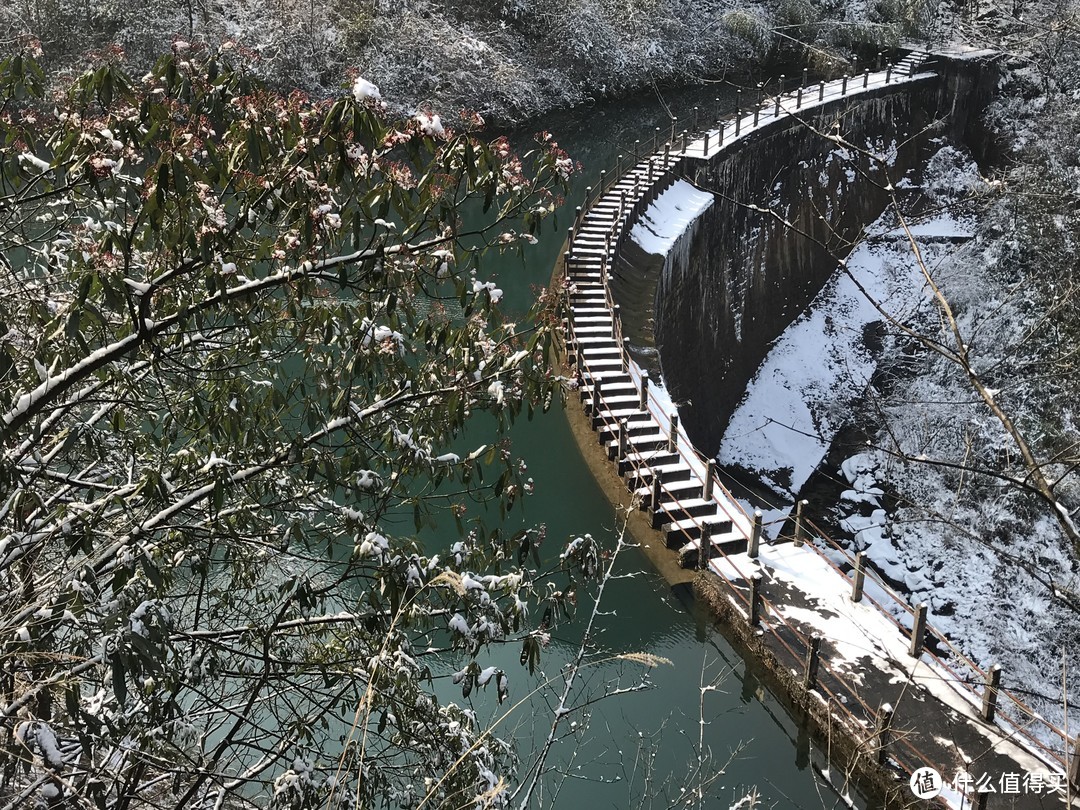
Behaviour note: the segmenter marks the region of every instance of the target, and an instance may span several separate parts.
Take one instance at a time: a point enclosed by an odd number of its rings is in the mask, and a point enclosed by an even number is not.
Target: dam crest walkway
[[[932,804],[950,807],[1080,807],[1080,743],[1047,722],[1001,685],[1001,670],[975,664],[931,626],[925,605],[910,606],[864,564],[825,536],[797,506],[784,543],[764,543],[760,511],[749,516],[717,479],[713,461],[695,450],[668,396],[633,359],[612,288],[613,269],[631,229],[657,197],[684,175],[690,162],[722,159],[722,152],[768,128],[789,125],[853,98],[938,80],[928,53],[913,50],[900,62],[877,71],[783,91],[711,128],[675,133],[663,144],[658,137],[625,168],[621,156],[612,178],[605,177],[577,211],[562,261],[562,280],[568,315],[564,322],[568,361],[573,365],[585,411],[604,453],[682,564],[709,572],[710,589],[753,650],[787,674],[798,704],[811,707],[819,725],[853,739],[858,757],[877,763],[902,780],[931,767],[942,775],[944,784]],[[899,781],[896,794],[915,800],[907,785]]]

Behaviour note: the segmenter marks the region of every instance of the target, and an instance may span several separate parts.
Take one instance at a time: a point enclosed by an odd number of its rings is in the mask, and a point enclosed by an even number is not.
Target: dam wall
[[[811,301],[850,251],[865,224],[874,221],[901,191],[894,184],[944,143],[963,144],[979,157],[988,140],[979,127],[977,113],[994,86],[993,71],[975,60],[938,63],[934,81],[912,81],[861,92],[862,76],[849,81],[857,90],[800,116],[793,110],[770,126],[756,130],[706,160],[683,159],[674,172],[700,189],[714,192],[715,200],[667,254],[655,288],[653,336],[666,386],[692,441],[706,456],[716,452],[729,417],[773,342]],[[803,96],[816,97],[819,88],[811,87]]]

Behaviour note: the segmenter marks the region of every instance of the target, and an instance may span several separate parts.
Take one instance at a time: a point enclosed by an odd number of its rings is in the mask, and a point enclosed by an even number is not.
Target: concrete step
[[[583,361],[579,365],[583,376],[588,376],[589,373],[593,373],[607,371],[619,371],[622,367],[621,360],[614,358],[605,358]]]
[[[609,359],[618,360],[620,364],[619,368],[626,371],[622,365],[623,357],[622,347],[609,337],[602,339],[594,337],[587,337],[582,350],[582,356],[586,359]],[[611,370],[607,368],[603,370]]]
[[[722,555],[730,555],[745,552],[747,544],[745,538],[733,533],[729,533],[713,538],[709,550],[709,559],[713,559]],[[682,546],[679,550],[680,565],[684,568],[693,569],[700,567],[700,543],[696,540]]]
[[[591,374],[603,372],[620,372],[624,370],[621,356],[614,352],[609,355],[582,355],[578,360],[583,378],[587,378]]]
[[[614,346],[611,350],[603,350],[580,352],[578,361],[581,366],[582,376],[586,378],[591,373],[623,370],[623,362],[621,354]]]
[[[602,272],[600,259],[598,258],[591,261],[583,261],[576,262],[567,269],[567,275],[571,282],[579,285],[584,281],[592,280],[602,287]]]
[[[575,327],[575,334],[580,342],[590,339],[601,339],[612,340],[612,329],[610,325],[602,326],[593,325],[591,326]]]
[[[607,350],[621,355],[622,348],[609,334],[603,335],[588,334],[584,336],[579,336],[579,342],[581,350],[586,354],[595,354],[598,352]]]
[[[661,451],[667,451],[668,447],[668,438],[665,433],[654,427],[651,431],[643,432],[631,437],[629,444],[632,452]]]
[[[627,424],[627,433],[629,438],[628,451],[637,446],[633,443],[636,438],[644,442],[649,440],[654,435],[662,439],[650,414],[644,411],[639,411],[639,415],[626,420]],[[618,430],[616,426],[610,431],[610,435],[603,437],[608,444],[610,451],[615,454],[618,450]]]
[[[699,499],[702,492],[702,483],[697,479],[692,477],[685,479],[664,482],[665,491],[671,493],[680,500]],[[642,499],[645,505],[651,498],[652,491],[651,486],[643,486],[635,489],[634,494]]]
[[[588,309],[600,309],[608,312],[608,308],[603,288],[598,285],[595,288],[588,286],[584,289],[575,290],[570,296],[570,303],[572,310],[576,307]]]
[[[593,373],[613,371],[621,371],[623,368],[621,358],[616,355],[612,356],[602,356],[598,357],[594,356],[584,356],[577,358],[577,363],[582,376],[583,380]]]
[[[610,382],[615,383],[624,381],[633,383],[634,378],[627,374],[625,368],[618,368],[614,369],[606,369],[601,372],[595,372],[585,377],[584,382],[587,386],[592,383],[592,380],[597,379],[600,381],[600,386],[605,386]]]
[[[636,469],[630,468],[625,474],[627,481],[628,489],[635,490],[643,486],[651,486],[654,475],[660,474],[664,482],[676,481],[690,479],[692,471],[681,459],[678,455],[664,451],[645,451],[641,453],[630,453],[625,461],[629,461],[635,456],[639,457],[651,454],[650,458],[640,459],[648,466],[643,466]]]
[[[627,407],[609,411],[606,415],[611,416],[612,424],[617,424],[619,420],[627,418],[637,413],[641,413],[641,409],[637,407],[636,402],[633,407]]]
[[[588,271],[580,269],[569,271],[572,288],[569,293],[570,302],[589,300],[598,296],[603,300],[604,292],[604,286],[598,274],[595,279],[575,279],[574,274],[580,275]]]
[[[610,376],[606,379],[602,376],[590,374],[582,387],[591,396],[595,382],[599,380],[599,391],[604,403],[610,403],[613,397],[633,397],[636,402],[639,395],[637,389],[629,375],[617,376]]]
[[[610,437],[617,434],[620,418],[615,418],[610,415],[612,398],[620,400],[625,397],[633,403],[637,402],[636,393],[631,389],[605,394],[601,388],[601,401],[599,411],[596,415],[603,418],[594,424],[594,430],[603,430],[602,434],[598,436],[598,441],[602,444],[606,445]],[[591,390],[584,394],[582,400],[591,409],[592,395]]]
[[[733,532],[732,522],[718,514],[715,519],[695,517],[674,521],[664,524],[663,528],[669,548],[674,548],[691,540],[696,540],[701,537],[701,526],[707,523],[712,526],[712,531],[714,542],[717,536],[724,536]]]
[[[654,529],[659,529],[666,523],[672,522],[691,517],[702,517],[716,514],[717,506],[715,501],[698,498],[677,501],[673,498],[669,499],[669,494],[665,490],[661,495],[661,508],[653,514],[652,523]]]
[[[637,406],[639,402],[639,396],[636,389],[631,384],[623,391],[614,391],[609,394],[604,386],[601,389],[602,401],[602,406],[605,410],[612,411],[616,411],[631,406]]]

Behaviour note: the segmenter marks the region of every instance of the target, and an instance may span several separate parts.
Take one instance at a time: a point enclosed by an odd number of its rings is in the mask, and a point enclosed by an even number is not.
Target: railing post
[[[640,140],[635,140],[634,143],[634,155],[633,153],[634,165],[641,161],[642,154],[640,146]]]
[[[591,377],[592,384],[591,401],[591,416],[595,425],[599,413],[601,400],[600,381],[595,377]]]
[[[804,507],[809,503],[805,500],[800,500],[796,506],[794,541],[795,547],[800,547],[804,544],[803,521],[803,515]]]
[[[759,555],[759,549],[762,532],[763,521],[762,512],[759,510],[755,510],[753,520],[752,532],[749,541],[747,555],[750,559],[756,559]]]
[[[890,62],[886,67],[886,84],[889,84],[891,80],[891,75],[893,66]]]
[[[761,109],[760,105],[755,107],[754,111],[753,124],[756,128],[759,123],[759,118]]]
[[[643,370],[641,373],[641,383],[639,403],[639,409],[643,411],[647,411],[648,398],[649,376],[648,372]]]
[[[650,156],[649,163],[648,176],[648,180],[650,184],[653,182],[654,176],[655,160]]]
[[[630,361],[630,337],[623,337],[622,340],[623,362],[625,367],[629,367]]]
[[[737,88],[736,93],[736,118],[741,117],[742,107],[742,90]]]
[[[711,500],[713,496],[714,484],[714,479],[715,461],[712,457],[706,460],[706,465],[703,495],[703,500]]]
[[[796,109],[801,109],[802,100],[803,94],[803,89],[801,86],[797,89],[796,102]]]
[[[758,94],[756,105],[758,108],[763,104],[764,98],[764,83],[760,81],[756,83]]]
[[[848,82],[849,78],[847,74],[845,73],[842,78],[842,82],[841,95],[844,96],[846,95]]]
[[[710,132],[706,131],[704,134],[703,156],[707,156],[709,145],[710,136]]]
[[[664,143],[664,150],[663,161],[665,168],[669,161],[670,147],[670,143]]]
[[[1080,736],[1073,738],[1073,755],[1069,766],[1068,777],[1072,786],[1080,791]]]
[[[603,195],[606,190],[606,170],[601,170],[600,172],[598,197]]]
[[[622,168],[623,156],[620,152],[617,156],[615,173],[616,181],[622,177],[623,172]]]
[[[776,94],[774,104],[774,118],[778,117],[780,112],[780,106],[785,80],[785,74],[780,74],[780,86],[778,91]]]
[[[913,58],[909,63],[908,77],[910,77],[914,75],[916,67],[916,60]]]
[[[816,681],[820,657],[821,634],[817,633],[813,633],[810,637],[805,662],[803,685],[806,690],[813,689],[816,685]]]
[[[651,152],[655,152],[658,147],[660,142],[661,132],[661,127],[654,127],[653,142]]]
[[[683,130],[681,133],[681,154],[686,154],[687,146],[687,130]]]
[[[759,625],[761,612],[761,588],[763,579],[761,572],[755,572],[751,577],[751,587],[750,604],[749,623],[751,627],[755,627]]]
[[[983,720],[989,723],[993,722],[995,717],[1001,680],[1001,669],[1000,665],[995,663],[988,671],[981,709],[981,716]]]
[[[855,566],[853,574],[852,601],[857,602],[861,601],[863,594],[865,578],[865,552],[857,552],[855,559]]]
[[[738,137],[740,133],[741,121],[741,114],[738,114],[735,120],[735,137]]]
[[[676,452],[678,445],[678,424],[679,420],[677,412],[670,414],[670,422],[668,442],[668,452]]]
[[[612,321],[611,336],[613,340],[618,340],[618,325],[620,322],[620,304],[615,304],[612,308]]]
[[[670,118],[671,124],[670,135],[668,140],[673,143],[675,139],[676,130],[678,119],[675,115]]]
[[[808,68],[803,68],[802,73],[802,81],[800,89],[807,87],[809,87],[808,76]]]
[[[625,215],[626,201],[626,191],[622,190],[620,193],[620,201],[618,218],[620,222]]]
[[[864,76],[863,87],[864,89],[868,87],[868,83],[870,74],[870,70],[866,69],[864,72]]]
[[[625,460],[628,450],[628,444],[629,440],[628,431],[628,424],[626,418],[619,421],[617,461],[621,462]]]
[[[819,102],[822,101],[824,97],[825,83],[824,81],[819,81]]]
[[[719,133],[718,138],[718,147],[722,148],[724,139],[724,131],[725,127],[724,122],[720,121],[718,124]]]
[[[652,488],[651,509],[655,518],[659,512],[661,504],[662,490],[661,474],[658,470],[654,470]]]
[[[693,116],[692,120],[693,122],[691,132],[698,132],[699,109],[696,105],[693,109]]]
[[[712,525],[708,523],[702,523],[701,528],[701,535],[699,541],[699,546],[698,569],[703,571],[708,569],[708,564],[711,554],[711,539]]]
[[[926,630],[928,606],[924,601],[916,605],[913,626],[909,649],[909,652],[912,657],[919,657],[923,649],[923,640]]]
[[[879,765],[884,764],[887,756],[887,748],[891,731],[891,725],[894,714],[893,707],[887,703],[881,706],[878,713],[876,727],[877,744],[876,751],[876,760]]]
[[[883,59],[883,52],[877,52],[877,56],[875,65],[875,69],[879,71],[881,70]]]

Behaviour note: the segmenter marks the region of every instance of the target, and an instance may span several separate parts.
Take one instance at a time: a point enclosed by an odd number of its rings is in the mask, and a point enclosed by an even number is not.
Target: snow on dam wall
[[[817,109],[809,116],[790,116],[734,142],[707,160],[681,161],[679,173],[697,187],[715,193],[715,199],[669,248],[656,290],[654,336],[666,384],[690,438],[706,456],[715,453],[732,412],[771,345],[824,285],[864,225],[877,219],[891,199],[883,185],[919,165],[942,141],[965,144],[978,158],[986,156],[990,140],[978,125],[978,113],[989,99],[997,80],[993,66],[979,60],[946,60],[934,65],[936,77],[854,93]],[[845,148],[836,137],[856,148]]]

